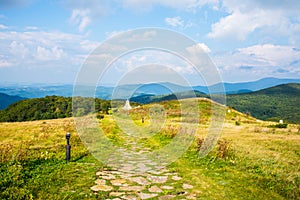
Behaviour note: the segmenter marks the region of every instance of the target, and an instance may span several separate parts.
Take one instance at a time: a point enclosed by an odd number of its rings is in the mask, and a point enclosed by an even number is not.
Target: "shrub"
[[[257,126],[254,127],[254,132],[257,133],[261,133],[263,131],[262,128],[263,127]]]
[[[225,159],[231,156],[232,152],[232,145],[231,141],[224,139],[220,139],[219,141],[218,139],[215,149],[215,150],[217,150],[210,153],[215,155],[214,156],[218,158]],[[196,150],[199,152],[201,149],[202,144],[203,146],[204,139],[200,138],[199,137],[196,141]]]
[[[286,123],[278,123],[280,124],[270,125],[269,124],[268,128],[287,128],[288,126],[288,124]]]
[[[236,126],[240,126],[241,124],[241,122],[240,121],[236,121],[235,124]]]
[[[226,158],[230,156],[231,148],[231,142],[227,140],[223,139],[224,140],[219,140],[217,144],[217,157],[222,159]]]
[[[96,118],[97,116],[97,119],[101,119],[100,120],[104,118],[104,115],[102,114],[97,114]]]

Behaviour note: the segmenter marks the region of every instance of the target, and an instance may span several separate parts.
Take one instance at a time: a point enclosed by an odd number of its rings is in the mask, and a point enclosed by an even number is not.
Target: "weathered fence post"
[[[67,143],[66,148],[66,161],[68,162],[70,160],[71,154],[71,146],[69,141],[70,139],[70,133],[67,133],[66,136]]]

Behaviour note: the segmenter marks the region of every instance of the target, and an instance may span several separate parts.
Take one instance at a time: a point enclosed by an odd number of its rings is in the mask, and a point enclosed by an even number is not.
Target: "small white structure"
[[[127,99],[123,108],[123,110],[129,111],[128,110],[132,109],[132,106],[131,108],[130,103],[128,99]]]
[[[279,120],[279,124],[283,124],[283,120]]]

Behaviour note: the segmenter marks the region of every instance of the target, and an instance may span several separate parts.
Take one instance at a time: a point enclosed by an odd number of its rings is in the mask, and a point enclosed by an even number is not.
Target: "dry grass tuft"
[[[233,150],[232,146],[232,142],[226,139],[222,139],[218,140],[216,145],[215,147],[215,151],[212,151],[211,154],[215,154],[215,156],[219,158],[224,159],[229,158],[227,157],[231,156]],[[203,138],[198,138],[196,141],[196,148],[198,152],[200,151],[203,144],[204,140]]]

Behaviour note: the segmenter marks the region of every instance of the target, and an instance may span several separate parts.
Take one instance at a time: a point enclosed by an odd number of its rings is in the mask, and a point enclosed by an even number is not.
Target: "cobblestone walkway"
[[[177,173],[171,172],[164,167],[157,166],[153,163],[136,163],[132,162],[131,164],[126,163],[121,165],[119,168],[115,168],[105,169],[96,173],[97,179],[95,182],[95,185],[90,188],[95,192],[103,191],[109,193],[109,199],[119,200],[152,199],[157,199],[161,200],[170,199],[197,199],[195,194],[190,193],[190,190],[194,187],[191,185],[183,182],[181,177]]]
[[[113,164],[106,168],[96,173],[97,178],[95,181],[95,185],[90,188],[96,193],[100,191],[108,193],[109,197],[106,199],[123,200],[154,199],[164,200],[171,199],[197,199],[196,194],[191,193],[193,186],[184,182],[182,178],[177,174],[179,173],[172,172],[162,165],[148,159],[146,155],[149,150],[145,149],[135,151],[134,155],[129,155],[124,153],[123,159],[119,160],[118,164]]]
[[[144,137],[147,134],[142,134],[142,130],[133,131],[130,125],[126,125],[127,121],[118,121],[118,124],[121,125],[126,134],[126,144],[123,145],[123,148],[116,149],[116,154],[113,153],[109,155],[108,167],[96,173],[97,178],[95,181],[95,185],[91,187],[91,190],[95,192],[105,192],[109,195],[107,199],[122,200],[154,199],[162,200],[173,199],[197,199],[196,194],[192,193],[193,186],[185,182],[176,172],[172,172],[165,167],[171,155],[166,150],[165,157],[161,157],[158,160],[156,156],[148,156],[153,152],[148,148],[139,143],[138,140]],[[180,146],[184,139],[180,139],[172,146]],[[141,137],[132,133],[140,133]],[[176,153],[176,148],[173,149]]]

